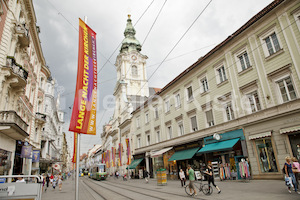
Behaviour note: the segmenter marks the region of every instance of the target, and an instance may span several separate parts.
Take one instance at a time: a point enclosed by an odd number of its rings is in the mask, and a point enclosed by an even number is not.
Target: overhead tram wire
[[[162,6],[160,10],[153,23],[151,27],[150,28],[150,29],[147,34],[142,44],[142,46],[143,46],[151,31],[157,20],[159,16],[167,1],[168,0],[165,0],[165,1]]]
[[[177,46],[179,43],[184,37],[191,28],[203,13],[208,7],[211,4],[212,0],[210,0],[204,8],[199,14],[188,28],[175,44],[159,65],[154,71],[148,79],[148,82],[153,76],[166,60],[168,57],[173,51]],[[146,83],[144,83],[142,87],[139,90],[136,95],[140,92],[143,87],[144,89],[144,87]]]
[[[183,57],[184,56],[195,52],[206,48],[212,46],[216,44],[212,44],[207,46],[191,51],[188,52],[174,57],[166,60],[165,61],[164,63],[171,61],[180,57]],[[116,77],[112,78],[109,79],[105,80],[104,80],[100,82],[97,83],[100,84],[106,83],[111,81],[116,80]],[[70,92],[69,92],[65,94],[61,94],[61,98],[63,96],[71,95],[69,94],[74,94],[74,91]],[[160,64],[160,63],[161,62],[150,65],[145,68],[148,68],[153,67]],[[142,69],[138,69],[138,71],[142,71]]]
[[[97,75],[102,71],[105,66],[106,66],[107,62],[111,62],[109,61],[110,59],[119,48],[122,43],[122,40],[113,52],[109,57],[108,59],[103,65],[97,73]],[[155,1],[153,0],[148,6],[144,12],[142,14],[134,25],[135,28],[136,25],[144,15],[153,3]]]
[[[114,51],[108,59],[101,53],[97,50],[97,54],[98,53],[106,59],[106,62],[104,64],[97,73],[97,75],[99,74],[108,62],[113,65],[110,61],[110,59],[114,54],[119,47],[122,42],[121,42]],[[80,31],[64,16],[52,3],[48,0],[47,1],[58,13],[60,15],[74,28],[78,33]],[[153,3],[155,1],[153,0],[148,6],[142,14],[134,25],[135,27],[136,25],[148,10]],[[105,112],[104,112],[100,122],[98,123],[101,124],[103,118],[107,110],[105,108]]]
[[[162,64],[163,63],[165,62],[167,58],[179,43],[182,39],[187,33],[194,24],[202,14],[205,11],[212,1],[212,0],[209,1],[209,2],[196,18],[193,22],[188,28],[184,34],[182,36],[177,42],[167,55],[160,64],[155,70],[152,74],[148,80],[150,80],[153,76],[154,74]],[[138,94],[145,85],[147,83],[144,83],[144,84],[139,90],[136,95]],[[105,111],[103,114],[103,115],[104,116],[107,110],[106,108]],[[100,124],[103,118],[102,116],[102,118],[100,122]],[[127,107],[128,109],[128,104]]]

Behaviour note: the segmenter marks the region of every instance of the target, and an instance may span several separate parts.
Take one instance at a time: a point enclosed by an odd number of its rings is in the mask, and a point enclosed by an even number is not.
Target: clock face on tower
[[[134,55],[131,56],[132,60],[136,60],[138,58]]]

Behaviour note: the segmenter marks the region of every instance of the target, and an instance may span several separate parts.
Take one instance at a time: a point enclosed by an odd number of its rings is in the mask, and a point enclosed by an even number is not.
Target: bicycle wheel
[[[211,195],[213,191],[213,189],[210,185],[206,184],[203,184],[202,188],[202,192],[206,195]]]
[[[192,196],[194,195],[194,191],[193,189],[191,194],[190,191],[189,185],[186,185],[185,187],[185,191],[187,195]]]

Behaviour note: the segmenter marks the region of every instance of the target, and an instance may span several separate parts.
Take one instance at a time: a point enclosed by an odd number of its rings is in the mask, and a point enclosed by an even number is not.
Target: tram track
[[[108,194],[104,195],[98,192],[100,191],[97,190],[88,183],[93,183],[94,185],[98,185],[107,190],[113,193],[125,198],[126,199],[134,200],[134,199],[118,192],[107,187],[102,186],[104,185],[97,184],[94,182],[90,180],[86,181],[87,180],[83,180],[83,183],[89,186],[90,189],[92,190],[102,198],[105,200],[113,199],[111,197],[111,194]],[[98,187],[97,189],[99,189]],[[109,195],[110,197],[108,197]]]
[[[104,181],[106,182],[102,184],[100,182],[88,181],[91,182],[102,187],[103,187],[103,184],[109,185],[117,189],[117,188],[136,193],[152,198],[156,199],[165,200],[171,199],[170,196],[174,196],[179,197],[188,198],[190,199],[192,197],[188,197],[187,195],[182,195],[174,193],[162,191],[160,191],[153,189],[143,187],[135,186],[128,184],[125,185],[120,183],[113,183],[108,181]],[[151,194],[150,194],[143,192],[138,191],[137,189],[139,189],[146,190],[151,192]],[[162,194],[165,194],[169,196],[167,197],[162,197]],[[150,195],[154,193],[159,193],[156,195]],[[112,191],[115,192],[115,190]],[[123,193],[122,195],[124,196]],[[138,198],[141,199],[143,198]],[[197,199],[199,199],[198,197]]]

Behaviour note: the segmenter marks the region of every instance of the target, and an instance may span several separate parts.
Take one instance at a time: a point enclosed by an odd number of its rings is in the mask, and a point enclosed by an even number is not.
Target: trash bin
[[[166,169],[157,169],[157,185],[167,185],[167,180]]]

